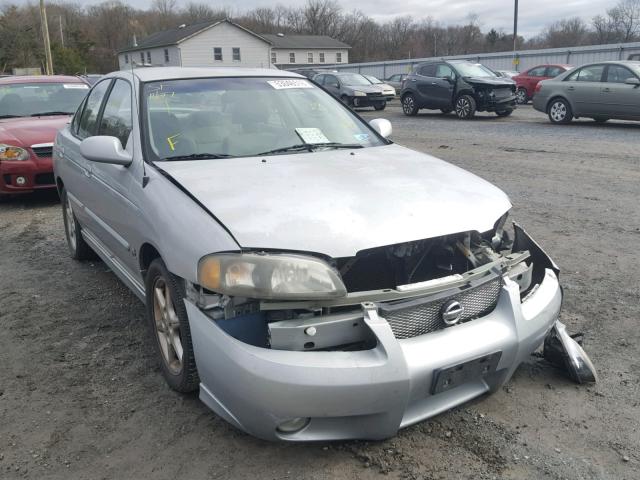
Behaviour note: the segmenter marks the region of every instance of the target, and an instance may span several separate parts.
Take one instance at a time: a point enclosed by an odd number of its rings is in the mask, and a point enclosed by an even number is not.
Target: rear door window
[[[605,65],[591,65],[593,66],[584,67],[579,70],[572,75],[571,76],[573,81],[584,82],[601,82],[604,69]]]

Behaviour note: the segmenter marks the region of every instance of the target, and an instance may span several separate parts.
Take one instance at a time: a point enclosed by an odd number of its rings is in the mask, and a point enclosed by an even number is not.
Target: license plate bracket
[[[476,380],[484,377],[496,371],[502,352],[499,351],[468,361],[448,367],[437,369],[434,373],[434,377],[431,392],[433,394],[441,393],[452,389],[470,381]]]

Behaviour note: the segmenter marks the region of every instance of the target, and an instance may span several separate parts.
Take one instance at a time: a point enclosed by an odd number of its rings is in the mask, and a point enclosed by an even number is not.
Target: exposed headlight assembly
[[[246,253],[244,254],[214,254],[201,258],[198,267],[198,281],[201,286],[215,292],[228,295],[261,299],[278,299],[287,300],[304,299],[308,300],[341,297],[346,295],[346,289],[337,272],[322,260],[312,257],[293,254],[266,254]]]
[[[29,155],[28,151],[23,148],[4,144],[0,144],[0,161],[23,161],[29,159]]]

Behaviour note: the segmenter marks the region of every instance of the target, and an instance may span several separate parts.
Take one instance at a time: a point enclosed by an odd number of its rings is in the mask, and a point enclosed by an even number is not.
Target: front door
[[[606,111],[610,113],[612,117],[635,118],[640,118],[640,88],[636,85],[626,84],[627,79],[631,78],[638,79],[636,75],[627,68],[621,65],[610,64],[607,68],[607,72],[605,76],[606,81],[602,86],[601,91],[603,104]]]
[[[606,112],[606,108],[604,108],[602,99],[601,90],[603,86],[602,78],[604,73],[605,66],[604,64],[586,66],[579,69],[572,74],[563,82],[566,93],[568,97],[573,103],[574,115],[580,116],[601,115]]]

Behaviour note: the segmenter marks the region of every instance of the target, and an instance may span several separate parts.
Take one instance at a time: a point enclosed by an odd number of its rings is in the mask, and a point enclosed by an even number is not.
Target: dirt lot
[[[592,387],[573,385],[540,358],[532,357],[503,390],[403,431],[385,442],[354,442],[306,445],[265,443],[237,431],[204,407],[195,396],[183,396],[167,389],[158,370],[139,301],[120,284],[101,262],[78,263],[68,259],[56,194],[25,197],[0,203],[0,364],[0,478],[67,479],[197,479],[212,478],[335,479],[403,478],[426,479],[640,479],[640,212],[640,124],[613,122],[600,126],[588,120],[567,126],[551,126],[545,117],[524,106],[506,120],[488,116],[466,123],[434,113],[405,118],[396,105],[382,113],[394,123],[394,141],[448,160],[501,186],[514,202],[513,214],[561,265],[566,297],[562,317],[571,330],[586,333],[586,347],[599,371],[601,382]],[[366,112],[367,119],[379,116],[379,112]]]

